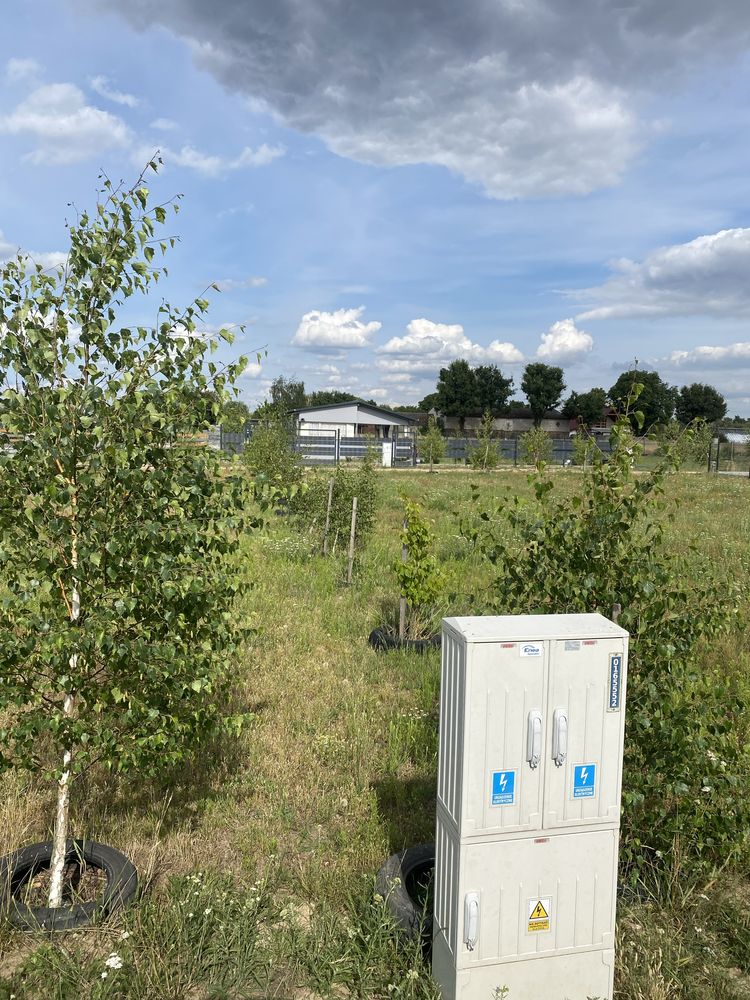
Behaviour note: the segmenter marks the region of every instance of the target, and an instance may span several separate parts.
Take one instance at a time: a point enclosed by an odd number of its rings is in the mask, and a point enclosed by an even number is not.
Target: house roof
[[[360,412],[364,415],[371,414],[382,418],[395,417],[401,422],[406,421],[412,423],[418,422],[416,417],[412,414],[398,413],[393,410],[376,406],[359,399],[353,399],[345,402],[298,408],[290,412],[298,415],[307,414],[314,414],[318,412],[355,407]]]

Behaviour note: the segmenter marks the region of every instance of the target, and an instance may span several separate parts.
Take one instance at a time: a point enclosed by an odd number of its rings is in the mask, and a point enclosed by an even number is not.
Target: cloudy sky
[[[726,394],[730,413],[750,414],[750,3],[738,0],[462,0],[123,0],[29,0],[4,8],[0,58],[0,259],[22,247],[51,265],[64,253],[66,217],[92,201],[98,170],[130,180],[157,148],[166,164],[155,184],[160,197],[184,193],[166,295],[185,302],[216,280],[223,291],[212,294],[211,324],[244,326],[236,351],[268,350],[242,377],[242,397],[255,404],[278,373],[303,379],[308,389],[334,387],[387,402],[415,402],[434,388],[438,370],[458,356],[475,363],[496,363],[517,381],[529,359],[564,365],[569,388],[609,387],[634,358],[676,385],[708,380]],[[128,320],[148,323],[154,304],[142,301]]]

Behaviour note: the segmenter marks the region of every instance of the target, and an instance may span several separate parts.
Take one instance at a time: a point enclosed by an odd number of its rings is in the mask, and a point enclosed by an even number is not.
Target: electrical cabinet
[[[612,998],[615,904],[627,666],[627,633],[601,615],[589,614],[453,618],[443,621],[433,953],[433,972],[445,1000],[485,1000],[507,985],[511,999],[584,1000],[588,997]]]

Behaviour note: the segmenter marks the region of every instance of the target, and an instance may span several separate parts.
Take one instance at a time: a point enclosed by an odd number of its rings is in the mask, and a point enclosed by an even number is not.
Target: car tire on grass
[[[19,898],[20,893],[36,875],[51,868],[52,842],[37,843],[14,852],[0,859],[0,903],[4,914],[15,928],[27,930],[65,931],[79,929],[106,917],[133,900],[137,890],[137,872],[132,863],[116,849],[91,841],[68,840],[66,844],[65,866],[85,866],[102,872],[105,877],[105,887],[97,899],[91,901],[65,903],[59,907],[29,906]]]
[[[436,634],[423,639],[402,639],[383,628],[376,628],[369,635],[368,642],[376,651],[385,651],[393,649],[400,649],[420,653],[441,648],[441,634]]]
[[[421,938],[426,945],[432,941],[433,917],[430,903],[431,885],[435,864],[435,844],[424,844],[408,848],[388,858],[377,874],[375,886],[376,893],[382,897],[388,910],[405,938],[411,941]]]

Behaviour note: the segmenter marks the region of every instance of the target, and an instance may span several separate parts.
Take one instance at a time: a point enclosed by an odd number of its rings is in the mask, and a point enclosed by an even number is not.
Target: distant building
[[[400,414],[388,409],[378,407],[360,400],[355,400],[341,403],[303,408],[292,411],[300,435],[310,435],[338,431],[341,437],[346,438],[368,435],[383,439],[390,439],[402,432],[416,427],[418,422],[414,414]]]
[[[498,435],[513,437],[524,433],[533,428],[534,422],[528,407],[513,407],[507,415],[498,416],[493,419],[493,428]],[[552,436],[567,437],[571,428],[571,421],[563,417],[559,410],[552,409],[545,412],[540,426]],[[440,418],[446,434],[450,436],[461,436],[461,423],[459,417],[445,416]],[[481,427],[483,416],[479,414],[465,417],[463,435],[474,436]]]

